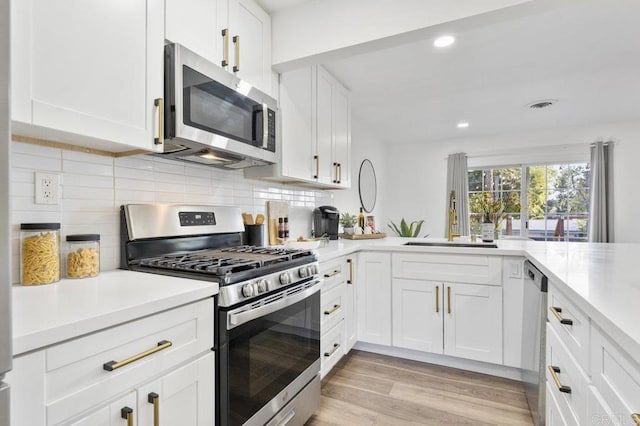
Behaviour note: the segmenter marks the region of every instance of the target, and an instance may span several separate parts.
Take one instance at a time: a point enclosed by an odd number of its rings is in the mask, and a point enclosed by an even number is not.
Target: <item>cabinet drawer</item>
[[[562,414],[560,406],[554,392],[554,387],[555,385],[552,381],[551,383],[547,382],[546,385],[546,413],[545,426],[566,426],[570,425],[574,426],[574,423],[567,423]]]
[[[103,401],[127,390],[142,382],[162,373],[199,354],[208,351],[213,347],[214,325],[213,298],[204,300],[114,327],[60,344],[47,349],[45,354],[46,362],[45,380],[47,409],[47,424],[52,425],[94,406]],[[168,341],[171,345],[114,370],[106,371],[103,365],[112,361],[120,362],[153,349],[160,349],[159,342]]]
[[[548,319],[549,323],[569,350],[569,351],[576,359],[585,372],[589,373],[589,318],[583,313],[565,296],[553,286],[549,288],[548,299]]]
[[[349,271],[345,261],[342,257],[341,259],[330,261],[325,264],[324,263],[320,265],[320,276],[324,279],[323,288],[328,290],[345,281],[347,277]]]
[[[344,354],[345,336],[345,332],[344,321],[340,321],[337,325],[324,335],[321,339],[321,350],[320,354],[321,360],[321,375],[322,379],[331,370]]]
[[[345,284],[343,284],[326,291],[322,290],[321,297],[321,333],[325,333],[329,330],[345,317],[345,289]]]
[[[606,406],[610,407],[610,412],[615,414],[615,419],[621,424],[635,424],[631,417],[634,413],[640,415],[640,367],[637,361],[632,359],[619,350],[617,346],[596,327],[592,327],[592,377],[593,383],[602,397]]]
[[[550,394],[554,396],[560,409],[561,414],[567,424],[583,425],[587,423],[587,406],[589,387],[588,380],[582,369],[563,344],[557,334],[551,326],[547,325],[546,379],[550,389]],[[557,383],[551,371],[554,366]]]
[[[441,253],[426,253],[416,254],[392,253],[392,276],[397,278],[420,279],[425,280],[496,285],[502,285],[502,257],[498,256],[470,255],[461,255]]]

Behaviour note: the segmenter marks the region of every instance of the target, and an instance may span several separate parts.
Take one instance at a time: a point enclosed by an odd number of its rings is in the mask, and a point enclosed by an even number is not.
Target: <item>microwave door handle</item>
[[[267,105],[263,103],[262,106],[262,112],[263,118],[262,122],[263,126],[262,139],[262,148],[264,149],[268,149],[268,134],[269,126],[268,113],[268,109]]]

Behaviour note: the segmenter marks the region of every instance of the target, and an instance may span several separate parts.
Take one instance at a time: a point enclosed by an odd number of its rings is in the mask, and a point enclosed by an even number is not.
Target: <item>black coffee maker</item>
[[[334,206],[321,206],[314,209],[313,213],[314,231],[315,237],[320,237],[326,234],[330,240],[338,240],[339,211]]]

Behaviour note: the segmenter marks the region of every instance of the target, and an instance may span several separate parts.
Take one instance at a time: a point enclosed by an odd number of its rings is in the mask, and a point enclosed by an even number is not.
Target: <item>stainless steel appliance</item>
[[[340,216],[338,209],[332,206],[321,206],[314,209],[313,214],[314,230],[314,234],[316,237],[320,237],[326,234],[330,240],[338,240],[338,228]]]
[[[0,57],[4,59],[0,63],[0,264],[4,265],[0,270],[0,426],[9,426],[9,387],[3,382],[5,375],[12,367],[11,305],[11,269],[5,265],[11,265],[10,243],[11,239],[10,232],[10,199],[9,195],[10,173],[10,114],[9,91],[9,75],[10,69],[9,38],[9,1],[0,1]]]
[[[233,207],[159,205],[127,205],[122,207],[122,267],[134,270],[217,282],[220,286],[216,307],[216,409],[218,425],[254,425],[275,424],[302,425],[320,405],[320,289],[322,281],[318,274],[317,256],[314,251],[267,247],[240,246],[241,233],[244,229],[240,209]]]
[[[276,100],[225,70],[178,44],[170,44],[165,47],[164,151],[155,155],[226,168],[240,168],[276,163],[276,153],[276,138],[277,104]]]
[[[545,387],[545,370],[546,354],[545,350],[546,330],[546,321],[548,280],[546,276],[529,261],[525,261],[524,268],[525,276],[523,302],[522,363],[522,375],[527,401],[536,426],[541,426],[545,425],[545,400],[546,396]]]

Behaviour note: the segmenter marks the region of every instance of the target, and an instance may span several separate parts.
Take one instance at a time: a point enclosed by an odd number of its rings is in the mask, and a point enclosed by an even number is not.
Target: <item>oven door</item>
[[[313,379],[320,373],[320,292],[321,280],[313,280],[264,299],[262,305],[258,302],[229,310],[219,309],[218,382],[219,414],[218,425],[265,424]]]

